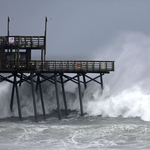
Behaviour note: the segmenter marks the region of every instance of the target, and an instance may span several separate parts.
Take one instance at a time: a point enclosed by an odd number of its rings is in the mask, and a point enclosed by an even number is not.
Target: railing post
[[[24,47],[26,47],[26,37],[23,39],[25,40],[24,43]]]
[[[39,35],[38,37],[38,48],[39,46]]]
[[[105,62],[106,64],[106,72],[107,70],[107,62]]]
[[[88,71],[88,62],[86,62],[86,71]]]
[[[19,47],[17,50],[17,69],[19,69]]]

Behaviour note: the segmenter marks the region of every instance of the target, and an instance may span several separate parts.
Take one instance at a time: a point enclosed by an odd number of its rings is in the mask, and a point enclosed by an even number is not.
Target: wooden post
[[[102,91],[104,89],[103,84],[103,79],[102,78],[103,74],[101,73],[100,72],[100,77],[101,87]]]
[[[20,81],[19,86],[20,88],[22,81],[23,73],[21,73]]]
[[[64,102],[65,110],[65,114],[68,115],[68,110],[67,106],[66,97],[64,86],[62,74],[60,74],[61,82],[62,90]]]
[[[33,80],[33,76],[32,75],[34,74],[30,73],[31,82],[31,86],[33,99],[33,103],[34,111],[35,120],[37,123],[37,114],[36,105],[35,96],[34,89]]]
[[[81,116],[85,115],[83,113],[83,109],[82,98],[81,91],[80,78],[80,74],[78,73],[77,72],[78,82],[79,96],[80,106]]]
[[[37,79],[36,86],[35,90],[37,94],[39,83],[39,74],[37,74]]]
[[[83,73],[83,78],[85,90],[87,88],[85,76],[85,73]]]
[[[44,121],[46,117],[45,116],[45,108],[43,99],[43,95],[41,85],[40,78],[38,74],[38,81],[40,93],[41,101],[43,113],[43,115]]]
[[[43,63],[43,47],[41,50],[41,60]]]
[[[10,110],[13,111],[13,105],[14,95],[15,83],[15,77],[14,79],[12,91],[11,98],[10,106]]]
[[[59,101],[58,91],[57,82],[57,77],[56,79],[57,73],[54,73],[55,87],[56,92],[57,106],[58,115],[59,121],[61,119],[61,115]]]
[[[44,69],[43,58],[43,49],[41,49],[41,57],[42,67],[42,71]]]
[[[21,108],[20,105],[19,94],[17,85],[16,80],[16,74],[14,74],[14,82],[16,90],[16,94],[17,98],[18,109],[19,119],[22,120]]]
[[[47,17],[45,17],[45,31],[44,36],[45,34],[44,43],[45,48],[44,53],[44,60],[45,62],[46,50],[46,42],[47,32],[46,34],[47,30]]]
[[[16,67],[18,71],[19,68],[19,64],[20,66],[19,61],[19,47],[17,50],[17,67]]]
[[[7,35],[9,38],[9,26],[10,18],[8,16],[8,20],[7,29]]]

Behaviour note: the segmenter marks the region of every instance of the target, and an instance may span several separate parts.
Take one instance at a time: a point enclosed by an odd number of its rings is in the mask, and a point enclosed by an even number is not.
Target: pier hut
[[[13,111],[14,94],[16,91],[16,95],[18,108],[19,119],[22,120],[22,116],[18,88],[23,84],[21,83],[26,82],[31,85],[33,100],[33,104],[35,120],[37,121],[37,110],[35,96],[35,90],[39,89],[42,111],[43,109],[43,116],[45,120],[45,109],[43,96],[42,89],[42,83],[46,81],[53,83],[55,85],[56,95],[57,104],[58,118],[61,119],[61,112],[59,102],[58,88],[58,84],[61,84],[65,109],[66,115],[68,114],[67,101],[65,91],[64,83],[71,81],[78,85],[80,106],[80,113],[82,117],[84,114],[82,99],[81,88],[81,84],[84,84],[85,90],[88,83],[92,81],[100,84],[101,89],[103,90],[103,75],[110,73],[110,71],[114,71],[114,61],[95,61],[91,60],[87,61],[77,60],[79,61],[73,60],[63,61],[49,60],[45,60],[46,50],[46,40],[47,16],[45,19],[45,32],[44,36],[21,36],[9,35],[9,27],[7,36],[0,36],[0,82],[6,81],[12,83],[12,90],[10,102],[10,110]],[[41,55],[40,60],[32,60],[31,53],[35,50],[39,50]],[[2,74],[7,73],[11,74],[6,77]],[[91,77],[90,74],[95,74],[97,77]],[[8,18],[8,28],[9,26],[9,16]],[[74,74],[74,76],[71,75]],[[13,81],[12,79],[13,76]],[[82,81],[81,79],[82,76]]]

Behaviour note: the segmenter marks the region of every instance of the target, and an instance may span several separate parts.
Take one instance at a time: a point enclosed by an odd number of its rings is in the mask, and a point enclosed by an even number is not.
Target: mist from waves
[[[97,83],[89,82],[85,91],[82,84],[83,102],[84,111],[90,116],[95,116],[100,115],[103,117],[116,117],[121,116],[126,118],[133,117],[139,117],[143,120],[150,121],[150,58],[149,60],[150,52],[150,36],[142,33],[136,32],[125,32],[117,35],[117,37],[106,46],[98,48],[97,52],[94,56],[95,60],[115,60],[115,71],[110,73],[103,76],[104,82],[104,88],[103,95],[100,87]],[[2,118],[14,116],[18,116],[16,97],[14,100],[13,112],[10,111],[10,102],[12,86],[10,83],[2,82],[0,89],[0,118]],[[31,87],[28,83],[24,83],[19,89],[20,98],[22,115],[24,117],[33,116],[34,114]],[[48,82],[42,83],[42,87],[45,104],[46,114],[50,113],[55,109],[57,109],[57,105],[55,93],[55,89],[54,85]],[[80,112],[80,108],[78,90],[77,86],[73,83],[68,82],[65,86],[68,108],[71,110],[76,110]],[[36,97],[37,101],[37,106],[38,114],[42,114],[41,102],[39,97],[37,93]],[[59,91],[60,105],[61,109],[64,109],[63,98],[61,88],[59,84]]]
[[[105,88],[101,97],[101,91],[97,88],[94,93],[92,102],[87,96],[88,102],[86,108],[87,113],[91,115],[101,115],[104,117],[108,116],[109,117],[116,117],[121,116],[126,118],[133,117],[139,117],[143,120],[150,121],[150,63],[150,58],[149,60],[150,52],[150,36],[139,32],[126,32],[122,33],[119,33],[116,39],[113,40],[108,46],[104,47],[98,49],[97,54],[98,57],[95,59],[106,60],[115,60],[115,72],[109,74],[104,77]],[[92,87],[89,87],[88,91],[91,91]]]

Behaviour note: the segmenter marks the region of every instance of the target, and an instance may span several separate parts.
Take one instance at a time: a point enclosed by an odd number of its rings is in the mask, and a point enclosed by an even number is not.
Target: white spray
[[[103,117],[107,116],[112,117],[116,117],[120,116],[125,117],[139,117],[144,120],[150,121],[150,58],[149,60],[150,52],[150,37],[140,33],[127,32],[129,33],[123,33],[108,46],[100,50],[98,59],[111,60],[115,60],[115,72],[108,75],[104,77],[105,88],[102,96],[101,93],[98,89],[95,93],[94,100],[90,101],[90,98],[86,106],[86,110],[89,115],[102,115]]]

